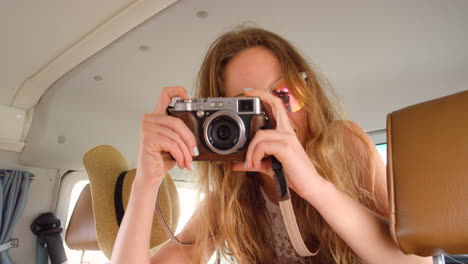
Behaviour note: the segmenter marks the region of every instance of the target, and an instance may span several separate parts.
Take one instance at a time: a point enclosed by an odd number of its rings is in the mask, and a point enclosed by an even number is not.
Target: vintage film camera
[[[258,129],[266,129],[268,125],[268,119],[262,109],[261,103],[259,97],[218,97],[216,98],[198,98],[191,100],[177,100],[173,107],[168,108],[168,113],[173,116],[180,118],[191,130],[195,136],[200,155],[192,158],[194,160],[221,160],[244,161],[248,145]]]

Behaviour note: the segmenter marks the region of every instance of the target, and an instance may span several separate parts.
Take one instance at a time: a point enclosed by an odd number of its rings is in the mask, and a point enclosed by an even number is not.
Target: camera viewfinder
[[[252,112],[253,110],[254,101],[251,99],[247,100],[239,100],[238,103],[238,111],[241,112]]]

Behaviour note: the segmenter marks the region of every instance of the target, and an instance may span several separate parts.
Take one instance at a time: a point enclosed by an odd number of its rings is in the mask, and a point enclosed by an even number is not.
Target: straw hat
[[[122,214],[127,206],[133,181],[135,176],[136,169],[130,170],[127,161],[117,149],[112,146],[106,145],[101,145],[90,150],[83,156],[83,163],[89,177],[98,244],[105,255],[110,259],[117,234],[119,226],[119,221],[116,216],[119,215],[119,200],[123,206]],[[179,199],[176,187],[171,177],[167,175],[161,184],[160,191],[160,206],[162,214],[172,231],[175,231],[179,218]],[[157,217],[153,217],[153,220],[150,244],[151,249],[168,240],[168,238],[159,224]]]

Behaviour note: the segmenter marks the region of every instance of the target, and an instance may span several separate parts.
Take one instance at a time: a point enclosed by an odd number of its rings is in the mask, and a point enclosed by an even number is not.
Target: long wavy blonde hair
[[[379,207],[373,191],[373,179],[369,185],[363,178],[374,174],[372,158],[366,157],[369,163],[357,162],[355,151],[343,131],[348,126],[346,122],[339,122],[342,118],[340,107],[326,95],[325,88],[329,86],[309,65],[296,49],[287,41],[278,35],[263,29],[248,27],[241,27],[220,36],[209,48],[200,69],[198,81],[197,97],[225,97],[223,78],[225,67],[236,54],[250,47],[264,47],[275,54],[280,64],[287,84],[295,97],[305,103],[307,139],[305,149],[320,175],[353,198],[371,208]],[[197,162],[200,192],[208,194],[209,199],[198,208],[199,219],[195,235],[195,244],[192,259],[193,263],[199,263],[206,259],[208,245],[214,238],[217,249],[225,259],[234,259],[238,263],[278,263],[273,242],[269,237],[269,218],[266,211],[263,197],[259,189],[259,178],[243,172],[232,172],[232,162],[210,162]],[[310,260],[316,263],[359,263],[359,258],[331,228],[311,204],[292,192],[292,200],[298,223],[309,246],[319,239],[321,249],[319,254]],[[308,77],[305,83],[300,80],[300,72],[306,72]],[[364,142],[363,136],[355,135]],[[367,156],[372,152],[367,148]]]

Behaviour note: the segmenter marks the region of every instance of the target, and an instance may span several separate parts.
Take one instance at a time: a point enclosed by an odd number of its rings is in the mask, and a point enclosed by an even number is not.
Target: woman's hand
[[[282,164],[283,168],[289,187],[295,190],[297,194],[305,198],[308,194],[313,189],[311,177],[319,175],[300,142],[291,124],[281,99],[263,90],[254,89],[245,91],[243,95],[259,97],[269,110],[270,118],[274,119],[276,126],[274,129],[257,131],[248,148],[246,156],[245,165],[241,162],[234,164],[233,170],[242,171],[257,171],[273,177],[274,173],[272,169],[270,159],[263,159],[266,157],[272,155],[276,157]]]
[[[174,97],[179,97],[183,99],[190,99],[187,95],[187,91],[182,87],[165,87],[160,95],[159,100],[153,112],[144,115],[142,119],[140,141],[137,166],[137,172],[136,179],[142,180],[144,184],[160,183],[167,172],[176,164],[181,168],[192,169],[192,155],[196,155],[196,140],[193,134],[181,119],[167,115],[166,110]]]

